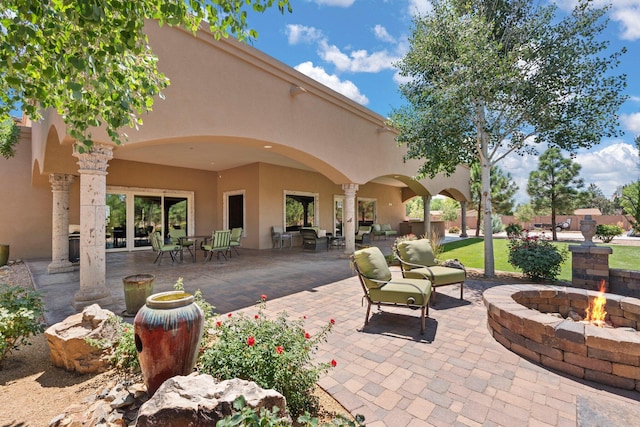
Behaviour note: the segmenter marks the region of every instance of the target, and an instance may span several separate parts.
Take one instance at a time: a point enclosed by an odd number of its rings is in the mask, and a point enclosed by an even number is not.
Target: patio
[[[130,274],[149,273],[156,275],[155,292],[170,290],[177,277],[183,277],[186,290],[200,289],[219,314],[250,307],[265,293],[268,297],[267,308],[272,312],[286,311],[292,316],[306,316],[310,332],[332,318],[337,321],[327,343],[317,355],[320,361],[336,360],[339,365],[321,379],[320,384],[352,413],[365,415],[367,426],[471,425],[594,426],[640,425],[639,392],[621,390],[570,378],[524,360],[495,341],[486,328],[486,310],[481,299],[483,290],[505,283],[469,279],[465,285],[465,301],[458,300],[459,292],[456,286],[441,288],[436,306],[431,307],[425,335],[419,335],[419,319],[416,313],[387,309],[381,314],[375,314],[366,330],[362,331],[365,309],[361,303],[362,293],[357,277],[353,276],[346,255],[340,250],[310,252],[295,248],[279,250],[241,250],[241,255],[224,261],[153,264],[154,253],[149,252],[107,253],[107,283],[115,302],[107,307],[119,315],[125,309],[122,278]],[[79,272],[47,275],[48,260],[27,261],[38,290],[43,293],[46,303],[48,324],[58,322],[74,312],[71,306],[72,299],[79,286]],[[376,242],[386,254],[390,253],[390,241]]]

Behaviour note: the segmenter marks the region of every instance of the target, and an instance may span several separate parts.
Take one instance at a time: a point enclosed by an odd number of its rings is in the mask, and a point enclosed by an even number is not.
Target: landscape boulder
[[[236,398],[242,395],[245,399],[247,406],[256,409],[263,408],[271,410],[274,406],[279,408],[278,416],[288,418],[285,397],[271,389],[266,390],[259,387],[256,383],[244,380],[235,379],[218,382],[210,375],[194,373],[188,376],[176,376],[165,381],[150,399],[141,406],[135,426],[142,427],[163,425],[186,426],[209,426],[214,425],[223,418],[234,413],[233,403]]]
[[[115,314],[100,307],[97,303],[87,307],[80,313],[75,314],[58,323],[53,325],[46,330],[45,334],[50,351],[52,361],[55,366],[80,373],[97,373],[106,371],[110,368],[107,351],[99,346],[92,345],[87,342],[87,338],[97,343],[104,342],[114,342],[117,338],[118,330],[114,323],[106,321]]]

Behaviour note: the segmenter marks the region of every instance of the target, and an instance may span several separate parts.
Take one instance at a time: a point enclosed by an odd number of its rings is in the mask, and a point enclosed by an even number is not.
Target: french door
[[[193,234],[194,227],[193,222],[194,213],[193,204],[193,192],[156,189],[137,189],[118,187],[108,187],[106,199],[106,249],[110,251],[129,251],[137,249],[148,249],[151,245],[149,235],[154,232],[160,232],[163,239],[169,236],[171,229],[181,228],[187,230],[187,234]]]

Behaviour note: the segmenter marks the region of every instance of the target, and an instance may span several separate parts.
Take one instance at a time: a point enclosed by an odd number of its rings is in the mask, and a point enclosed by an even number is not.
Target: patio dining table
[[[192,260],[195,263],[197,259],[197,253],[201,245],[211,238],[211,235],[191,235],[180,239],[181,245],[184,240],[195,242],[193,244]],[[197,242],[201,241],[200,244]]]

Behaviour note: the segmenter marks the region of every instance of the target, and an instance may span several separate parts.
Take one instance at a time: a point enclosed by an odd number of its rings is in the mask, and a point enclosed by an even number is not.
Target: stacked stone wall
[[[608,320],[618,328],[603,328],[550,315],[544,312],[561,313],[571,310],[583,314],[590,300],[598,296],[597,292],[579,289],[539,285],[511,285],[491,288],[484,292],[483,299],[488,315],[488,328],[495,339],[507,348],[529,360],[576,377],[624,389],[640,391],[640,336],[635,329],[640,323],[640,299],[606,293]]]

